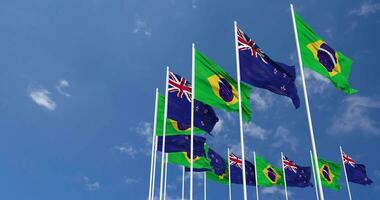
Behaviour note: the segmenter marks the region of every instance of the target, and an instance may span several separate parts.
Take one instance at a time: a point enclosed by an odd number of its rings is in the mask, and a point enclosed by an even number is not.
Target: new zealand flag
[[[210,164],[212,168],[212,170],[215,174],[222,177],[227,176],[228,176],[227,163],[225,159],[213,150],[210,148],[206,147],[207,158],[210,160]],[[193,171],[197,172],[212,171],[208,169],[193,169]],[[189,172],[190,170],[190,168],[185,168],[185,171]]]
[[[283,162],[283,166],[285,170],[285,174],[287,186],[292,187],[304,187],[313,186],[310,182],[311,174],[311,167],[302,167],[297,165],[292,161],[285,156],[284,155]]]
[[[361,164],[357,164],[353,159],[343,152],[342,151],[343,160],[345,165],[348,181],[359,184],[364,185],[368,185],[372,183],[372,180],[368,178],[366,171],[366,167],[365,166]]]
[[[233,154],[230,154],[229,156],[230,172],[231,183],[239,184],[243,184],[243,178],[242,173],[243,175],[242,166],[242,159],[238,157]],[[256,185],[255,180],[255,176],[254,165],[250,162],[246,160],[245,163],[246,177],[246,181],[247,185]]]
[[[191,136],[187,135],[176,135],[174,136],[165,136],[165,151],[166,153],[177,152],[186,152],[190,155]],[[201,157],[205,156],[204,145],[206,141],[206,138],[198,136],[194,136],[194,143],[193,147],[194,151],[194,156],[198,156]],[[162,141],[163,137],[159,135],[158,139],[157,148],[158,151],[162,151]]]
[[[168,118],[172,119],[178,122],[185,124],[191,124],[191,108],[192,88],[190,83],[184,78],[171,72],[169,73],[168,92]],[[203,103],[199,101],[195,100],[194,103],[194,126],[203,130],[210,133],[215,125],[219,120],[214,111],[212,107]]]
[[[297,93],[297,89],[295,84],[296,76],[295,67],[286,65],[285,64],[274,61],[263,52],[256,43],[252,40],[242,31],[238,27],[237,32],[238,45],[240,64],[241,76],[241,80],[256,87],[263,88],[271,91],[277,94],[290,97],[295,107],[298,108],[300,105],[300,101]]]

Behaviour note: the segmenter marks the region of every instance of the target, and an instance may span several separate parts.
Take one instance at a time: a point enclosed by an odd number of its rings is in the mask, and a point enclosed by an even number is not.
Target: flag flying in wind
[[[179,135],[177,136],[166,136],[165,139],[165,151],[166,153],[175,152],[190,152],[191,138],[189,135]],[[200,156],[204,156],[205,154],[204,147],[205,141],[206,143],[206,138],[198,136],[194,136],[194,146],[193,144],[194,155]],[[162,136],[158,137],[157,149],[158,151],[162,151]]]
[[[260,156],[256,156],[256,164],[257,176],[258,184],[259,186],[268,187],[279,185],[284,185],[283,173],[282,169],[277,167],[273,167],[270,163]]]
[[[168,118],[172,119],[183,124],[191,124],[191,103],[192,89],[191,85],[185,78],[171,72],[169,72],[168,89]],[[199,101],[195,100],[194,103],[194,126],[207,132],[210,133],[215,125],[219,120],[214,111],[212,107],[203,103]]]
[[[300,105],[300,101],[297,93],[297,89],[295,84],[296,76],[295,67],[286,65],[282,63],[277,62],[268,57],[259,46],[244,33],[241,29],[237,28],[237,35],[240,65],[241,76],[241,80],[256,87],[263,88],[269,90],[274,93],[281,95],[290,97],[295,107],[298,108]]]
[[[359,184],[364,185],[368,185],[372,183],[372,180],[368,178],[366,171],[366,167],[362,164],[358,164],[349,156],[343,152],[342,151],[342,155],[346,170],[347,174],[348,181]]]
[[[242,170],[243,164],[242,159],[233,154],[230,154],[229,157],[230,171],[230,175],[231,183],[239,184],[243,184],[243,175],[242,177],[243,172]],[[250,162],[246,160],[245,159],[246,179],[246,184],[249,185],[256,185],[255,180],[255,178],[254,165]]]
[[[313,186],[310,182],[311,174],[311,167],[302,167],[297,165],[296,163],[284,156],[283,161],[283,165],[285,173],[286,182],[287,186],[292,187],[304,187]]]
[[[228,166],[226,160],[212,149],[206,147],[205,150],[207,154],[209,161],[210,159],[210,164],[212,169],[213,170],[206,172],[206,176],[208,180],[209,179],[221,184],[223,184],[225,185],[229,183],[228,178]]]
[[[190,135],[191,131],[190,129],[190,125],[180,123],[172,119],[167,119],[166,124],[166,136],[175,135]],[[158,103],[157,108],[157,112],[156,117],[157,115],[156,128],[156,136],[163,136],[163,127],[164,117],[165,101],[165,97],[161,95],[159,95]],[[195,127],[194,127],[194,133],[196,134],[200,134],[205,132],[200,129]]]
[[[352,94],[357,93],[357,90],[351,87],[348,81],[351,69],[352,62],[350,58],[347,57],[338,51],[335,50],[330,46],[320,37],[316,34],[313,30],[299,15],[295,13],[295,17],[297,29],[300,50],[301,52],[303,65],[318,73],[327,78],[335,85],[335,87],[343,91],[348,94]]]
[[[321,178],[322,186],[333,190],[339,190],[343,187],[338,183],[340,182],[341,172],[341,165],[337,163],[330,161],[318,158],[318,163],[320,176]]]
[[[239,112],[238,99],[238,93],[237,82],[227,73],[219,66],[207,57],[200,52],[196,50],[195,55],[195,98],[214,107],[226,110],[227,111]],[[249,122],[251,118],[251,105],[250,100],[251,88],[245,84],[241,84],[242,110],[244,119]]]
[[[200,150],[200,146],[198,144],[196,149],[194,144],[194,153],[193,168],[201,170],[210,170],[212,169],[210,163],[210,161],[207,156],[208,151],[208,147],[205,143]],[[187,167],[190,167],[190,163],[191,159],[190,160],[191,155],[190,150],[190,146],[188,143],[188,150],[185,152],[180,152],[168,153],[168,162],[172,164],[179,165]]]

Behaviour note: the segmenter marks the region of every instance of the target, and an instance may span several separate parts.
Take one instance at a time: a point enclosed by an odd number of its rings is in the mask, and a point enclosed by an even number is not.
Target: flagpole
[[[318,159],[316,145],[315,141],[313,128],[311,115],[309,105],[308,96],[305,79],[303,70],[303,66],[301,54],[299,45],[297,29],[295,19],[293,4],[290,4],[292,16],[293,26],[295,37],[297,50],[299,63],[303,88],[304,92],[304,96],[308,121],[309,128],[311,141],[312,145],[313,155],[313,159],[314,159],[317,166],[318,166]],[[324,200],[323,190],[322,187],[320,174],[318,173],[317,177],[319,194],[321,200]]]
[[[207,200],[207,184],[206,186],[207,182],[206,171],[205,173],[204,171],[204,200]]]
[[[163,200],[162,196],[163,194],[164,169],[165,159],[165,145],[166,125],[168,101],[168,83],[169,71],[169,67],[167,67],[166,69],[166,73],[165,92],[165,105],[164,112],[163,129],[162,144],[161,161],[161,165],[160,184],[160,191],[159,200]]]
[[[185,166],[183,166],[182,169],[183,169],[182,172],[182,200],[184,200],[184,195],[185,189],[184,184],[185,186]]]
[[[192,43],[192,86],[191,105],[191,136],[190,155],[190,196],[190,200],[193,200],[193,161],[194,155],[193,151],[194,141],[194,108],[195,90],[195,45],[196,44]]]
[[[286,176],[284,164],[284,159],[283,152],[281,152],[282,167],[283,171],[284,183],[285,197],[286,200],[288,200],[288,194],[287,189]]]
[[[169,154],[165,153],[165,171],[164,186],[164,200],[166,200],[167,194],[166,196],[167,186],[167,171],[168,159],[168,155]]]
[[[340,150],[342,162],[343,168],[344,170],[346,183],[349,197],[350,200],[352,200],[352,198],[349,184],[348,179],[347,173],[344,161],[343,155],[343,151],[341,146],[340,145]]]
[[[316,175],[315,168],[313,160],[312,151],[310,151],[310,157],[312,165],[312,169],[314,182],[315,186],[314,185],[315,189],[317,200],[319,200],[318,190],[318,186],[316,178]]]
[[[230,163],[230,150],[228,147],[228,157],[227,155],[228,161],[228,170],[229,184],[229,200],[232,200],[232,196],[231,183],[231,178]]]
[[[255,183],[256,187],[256,200],[259,200],[258,184],[257,171],[256,158],[256,154],[254,150],[254,163],[255,177],[255,181],[256,185]]]
[[[153,171],[154,153],[155,142],[156,128],[157,113],[158,99],[158,88],[156,88],[155,95],[155,101],[154,116],[153,131],[152,138],[152,142],[151,159],[150,173],[149,186],[149,195],[148,199],[151,199],[152,193],[152,187]]]
[[[242,112],[242,108],[240,80],[240,67],[239,54],[237,36],[237,23],[238,22],[234,21],[234,26],[235,44],[236,64],[237,72],[237,76],[238,94],[239,114],[240,129],[241,151],[243,163],[242,168],[243,186],[243,190],[244,200],[247,200],[247,194],[246,177],[245,158],[244,140],[243,131],[243,125]]]
[[[154,157],[153,170],[152,185],[152,191],[150,199],[151,197],[151,200],[153,200],[154,199],[155,185],[156,168],[157,152],[157,148],[158,136],[155,136],[154,141]]]

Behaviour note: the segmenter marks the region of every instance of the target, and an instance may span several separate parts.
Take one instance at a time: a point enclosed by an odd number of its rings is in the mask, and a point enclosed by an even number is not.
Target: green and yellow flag
[[[283,173],[282,169],[277,167],[273,167],[270,163],[260,156],[256,156],[256,162],[257,178],[258,184],[259,186],[268,187],[279,185],[284,185]]]
[[[352,62],[350,58],[347,57],[340,52],[335,50],[331,47],[320,37],[315,33],[312,29],[299,15],[295,13],[296,24],[300,49],[301,52],[303,65],[318,73],[327,78],[335,85],[335,87],[343,91],[348,94],[353,94],[359,92],[351,87],[348,81],[351,69]]]
[[[177,135],[190,135],[191,133],[190,126],[179,123],[176,121],[171,119],[167,119],[166,124],[166,136]],[[158,100],[157,105],[157,111],[156,132],[156,136],[162,136],[163,134],[164,111],[165,103],[165,97],[161,95],[160,94]],[[203,131],[195,127],[194,128],[194,132],[195,134],[199,134],[204,133]]]
[[[217,175],[215,172],[211,171],[207,171],[206,174],[207,179],[214,181],[220,184],[227,185],[229,184],[229,180],[228,177],[229,179],[228,175],[229,176],[228,172],[228,168],[227,166],[225,173],[224,173],[221,175]]]
[[[211,106],[228,111],[239,112],[238,99],[238,93],[237,82],[227,73],[220,67],[200,52],[196,50],[195,55],[195,98]],[[251,88],[247,85],[241,82],[241,86],[242,106],[243,116],[246,121],[250,121],[251,117],[251,107],[250,100]]]
[[[191,162],[190,155],[189,156],[187,152],[176,152],[174,153],[168,153],[168,163],[183,166],[190,168],[190,160]],[[210,164],[210,160],[208,158],[204,157],[200,157],[196,156],[195,158],[194,156],[193,167],[193,168],[198,169],[207,169],[211,170],[212,168]]]
[[[318,159],[319,173],[321,178],[322,186],[333,190],[339,190],[343,187],[338,183],[340,182],[341,172],[341,165],[337,163],[330,161],[322,159]]]

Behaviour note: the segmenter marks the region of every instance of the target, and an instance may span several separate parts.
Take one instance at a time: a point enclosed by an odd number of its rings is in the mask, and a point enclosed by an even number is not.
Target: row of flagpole
[[[313,163],[318,163],[318,158],[310,109],[306,84],[303,68],[302,60],[298,38],[297,27],[295,20],[294,8],[292,4],[290,4],[292,19],[297,51],[300,71],[304,96],[306,111],[311,143],[312,145],[311,157],[314,161],[312,164],[313,172],[317,171],[318,167]],[[159,197],[159,200],[165,199],[166,193],[165,181],[167,172],[165,172],[167,157],[165,160],[165,140],[168,98],[168,88],[169,66],[166,70],[165,102],[163,126],[162,146],[161,163],[161,169]],[[193,157],[194,121],[195,76],[195,45],[193,42],[192,47],[192,85],[191,112],[191,131],[190,160],[190,177],[189,192],[190,200],[193,200]],[[240,132],[241,154],[243,162],[245,161],[244,132],[243,128],[241,95],[240,82],[240,68],[239,53],[237,37],[237,24],[235,20],[234,26],[236,65],[237,75],[238,93],[239,115],[239,128]],[[157,116],[156,116],[158,97],[158,91],[156,88],[156,99],[152,146],[151,168],[149,188],[149,198],[153,200],[154,196],[155,177],[157,152],[157,140],[155,131]],[[321,180],[319,173],[313,173],[318,175],[314,178],[317,194],[317,199],[324,200],[323,190]],[[246,171],[245,164],[242,165],[243,193],[244,200],[247,200]],[[346,172],[345,172],[348,192],[350,200],[352,200]],[[184,180],[183,180],[182,187],[182,199],[184,199]],[[259,199],[257,184],[256,185],[256,198]],[[231,188],[229,183],[229,197],[231,200]],[[285,186],[286,199],[288,199],[286,188]],[[254,151],[254,160],[256,161],[256,155]],[[184,179],[185,172],[183,168],[183,179]],[[204,198],[206,198],[206,190],[205,192]],[[206,175],[203,176],[206,180]],[[257,183],[257,178],[256,176],[256,183]]]

